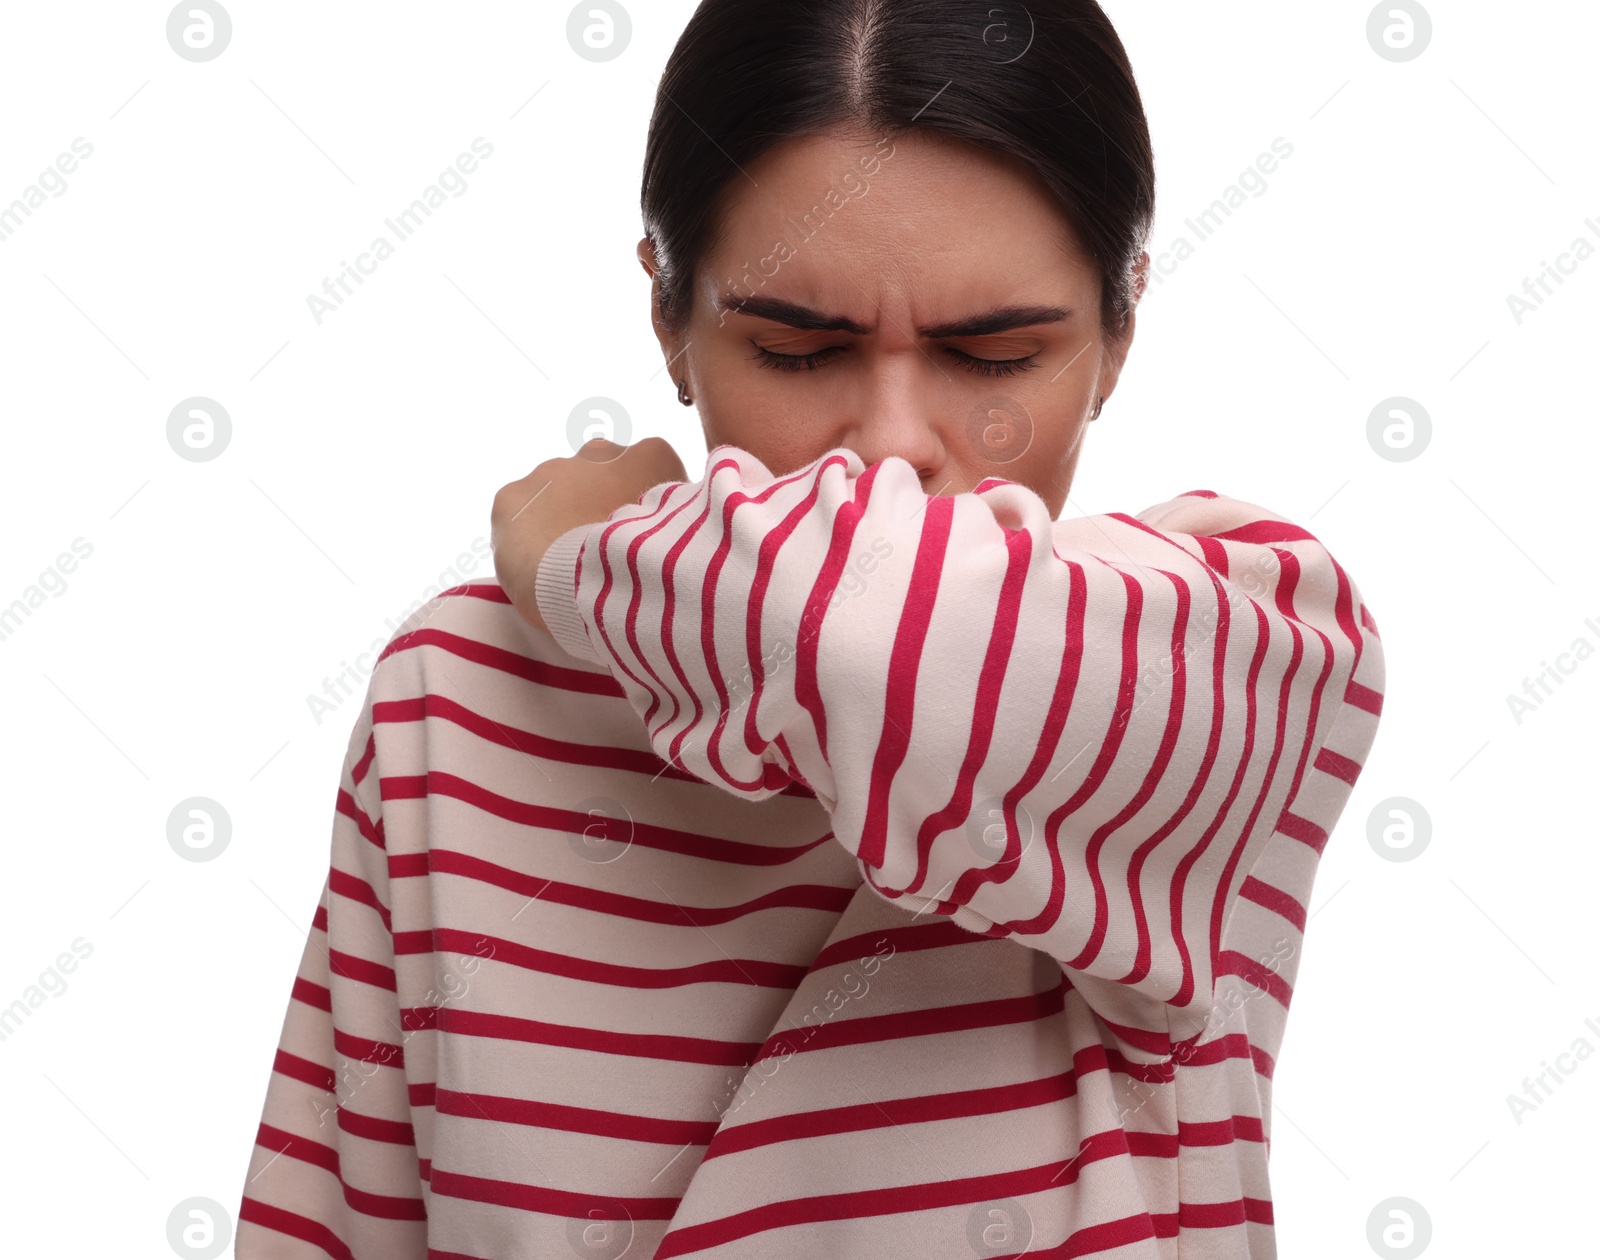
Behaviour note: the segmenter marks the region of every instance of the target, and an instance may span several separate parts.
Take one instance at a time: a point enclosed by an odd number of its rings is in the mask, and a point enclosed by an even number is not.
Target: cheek
[[[980,405],[968,422],[968,439],[977,455],[1035,470],[1053,468],[1071,455],[1078,445],[1085,425],[1080,412],[1074,406],[1073,392],[1042,391],[1034,389],[1032,400],[1020,391],[1011,406],[985,410]],[[987,425],[991,437],[1008,439],[1010,445],[991,443],[979,446],[977,438]]]
[[[1025,458],[1016,462],[1020,473],[1008,474],[1012,479],[1023,481],[1049,502],[1054,502],[1056,497],[1064,496],[1065,488],[1074,472],[1087,426],[1076,411],[1066,413],[1057,406],[1035,417],[1035,430],[1033,442]]]

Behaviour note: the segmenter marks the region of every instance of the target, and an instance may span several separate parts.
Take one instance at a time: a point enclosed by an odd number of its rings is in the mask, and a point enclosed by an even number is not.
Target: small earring
[[[686,391],[686,378],[678,380],[678,389],[677,393],[678,399],[683,405],[688,406],[692,405],[692,400]]]
[[[1090,418],[1092,420],[1096,419],[1100,416],[1104,401],[1104,395],[1098,396],[1096,408]]]

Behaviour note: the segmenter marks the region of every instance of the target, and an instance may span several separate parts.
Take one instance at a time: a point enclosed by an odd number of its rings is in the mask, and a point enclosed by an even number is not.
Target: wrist
[[[538,563],[535,580],[535,600],[538,612],[548,632],[568,655],[600,663],[604,660],[590,642],[587,624],[579,609],[576,587],[581,555],[586,538],[596,522],[573,527],[553,540]]]

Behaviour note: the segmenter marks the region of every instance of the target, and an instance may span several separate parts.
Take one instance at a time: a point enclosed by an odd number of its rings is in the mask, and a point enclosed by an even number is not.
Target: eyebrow
[[[757,295],[746,297],[726,292],[718,297],[720,310],[766,319],[802,330],[841,331],[857,335],[869,335],[872,329],[843,316],[831,315],[776,297]],[[932,339],[982,336],[1018,328],[1063,321],[1070,316],[1071,310],[1052,306],[1007,306],[940,324],[925,326],[916,329],[920,336]]]

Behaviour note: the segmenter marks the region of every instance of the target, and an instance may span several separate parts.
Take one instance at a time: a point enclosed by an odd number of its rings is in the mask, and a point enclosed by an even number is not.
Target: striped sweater
[[[241,1205],[235,1255],[405,1260],[522,1257],[1100,1257],[1105,1260],[1272,1257],[1271,1093],[1318,860],[1375,736],[1385,677],[1376,626],[1351,579],[1312,534],[1261,508],[1202,489],[1140,512],[1057,521],[1026,486],[991,478],[966,494],[929,497],[904,459],[871,465],[842,447],[781,478],[739,447],[716,447],[699,482],[668,483],[553,544],[537,574],[544,632],[519,617],[497,584],[464,584],[406,621],[378,662],[341,771],[328,874],[288,1005]]]

